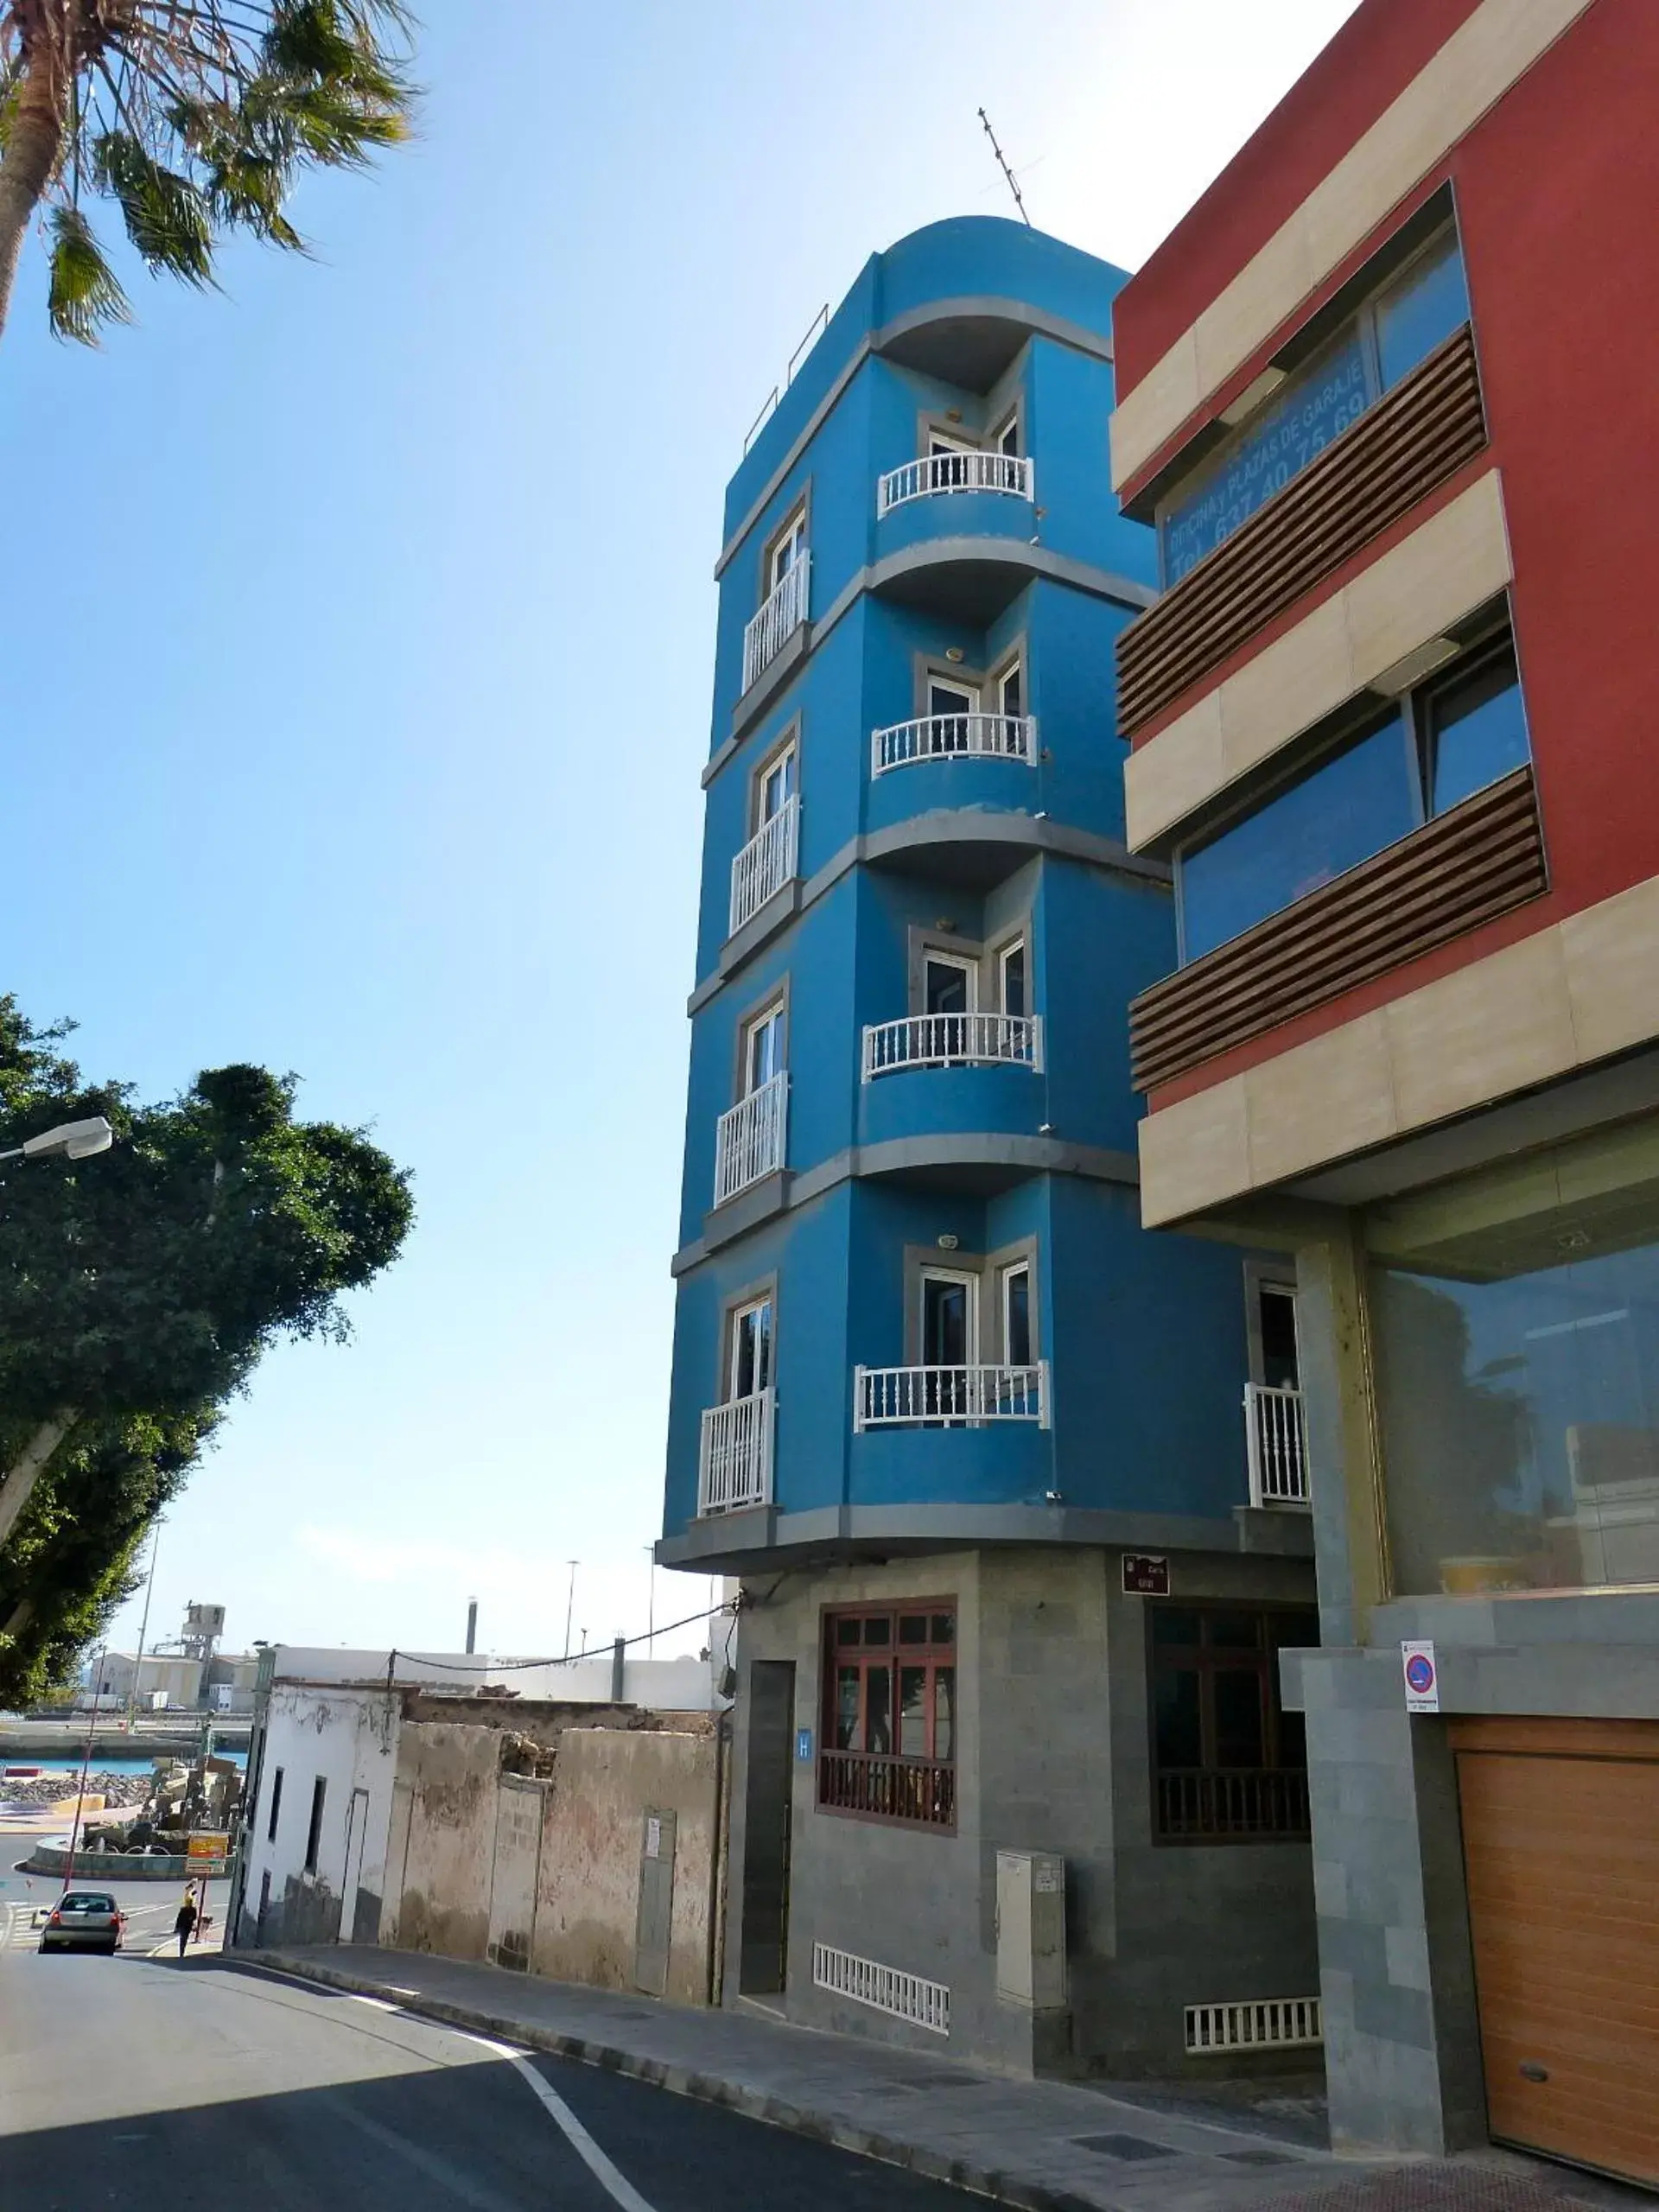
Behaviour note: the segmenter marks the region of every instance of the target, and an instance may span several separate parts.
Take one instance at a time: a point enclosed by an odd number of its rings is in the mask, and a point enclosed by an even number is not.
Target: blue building
[[[960,2048],[1009,2066],[1178,2069],[1230,2006],[1316,1989],[1301,1745],[1276,1696],[1276,1650],[1314,1637],[1290,1272],[1263,1256],[1140,1229],[1126,1006],[1175,959],[1167,871],[1126,849],[1112,675],[1117,632],[1156,596],[1154,533],[1121,517],[1109,487],[1110,305],[1123,273],[1018,223],[971,218],[934,225],[870,259],[740,464],[726,500],[692,1043],[662,1561],[741,1580],[725,1990],[811,2021]]]

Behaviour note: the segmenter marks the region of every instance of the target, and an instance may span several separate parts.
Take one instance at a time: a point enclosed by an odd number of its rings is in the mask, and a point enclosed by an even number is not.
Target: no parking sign
[[[1438,1675],[1433,1643],[1429,1641],[1407,1641],[1401,1647],[1407,1711],[1439,1713],[1440,1707]]]

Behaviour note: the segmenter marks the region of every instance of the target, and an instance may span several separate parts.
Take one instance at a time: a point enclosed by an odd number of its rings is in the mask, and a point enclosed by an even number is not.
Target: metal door
[[[635,1986],[659,1998],[666,1993],[671,1948],[677,1815],[671,1811],[648,1811],[644,1817],[636,1929]]]

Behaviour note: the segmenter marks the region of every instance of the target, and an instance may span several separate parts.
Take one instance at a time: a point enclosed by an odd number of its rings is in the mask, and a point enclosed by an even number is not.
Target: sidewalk
[[[1635,2195],[1496,2152],[1465,2160],[1373,2163],[1339,2158],[1238,2126],[1166,2113],[1090,2086],[1010,2081],[927,2052],[796,2027],[754,2009],[709,2012],[669,2007],[645,1996],[568,1986],[480,1965],[371,1947],[342,1945],[226,1953],[226,1961],[264,1965],[325,1985],[396,2000],[407,2011],[582,2062],[607,2067],[976,2192],[1027,2212],[1295,2212],[1328,2205],[1330,2212],[1557,2212],[1575,2204],[1636,2203]]]

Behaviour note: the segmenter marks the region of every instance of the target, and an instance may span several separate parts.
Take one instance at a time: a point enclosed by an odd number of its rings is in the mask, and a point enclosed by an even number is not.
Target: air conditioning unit
[[[996,1879],[997,1993],[1001,2000],[1033,2012],[1063,2010],[1066,2003],[1065,1860],[1057,1854],[1030,1852],[998,1851]]]

